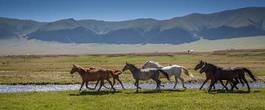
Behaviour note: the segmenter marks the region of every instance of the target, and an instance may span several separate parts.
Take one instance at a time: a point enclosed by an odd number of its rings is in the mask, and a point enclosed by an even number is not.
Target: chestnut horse
[[[84,83],[88,83],[90,81],[100,81],[100,86],[98,90],[99,92],[104,83],[104,80],[106,80],[110,83],[111,87],[111,90],[112,88],[115,92],[115,88],[113,86],[112,82],[110,80],[111,76],[112,78],[111,71],[107,70],[99,69],[85,69],[82,67],[78,65],[76,65],[74,64],[72,68],[70,73],[72,74],[76,72],[78,72],[82,79],[82,81],[81,86],[79,90],[80,92],[82,88],[84,84]]]
[[[117,80],[120,84],[123,89],[125,89],[122,82],[119,77],[122,73],[122,71],[118,70],[111,70],[107,69],[107,71],[111,72],[111,75],[113,79],[113,85],[115,85],[116,81]],[[87,88],[90,89],[96,89],[97,86],[99,82],[98,80],[97,83],[96,83],[94,88],[88,88],[88,85]],[[88,69],[95,69],[97,68],[91,67]],[[103,84],[104,87],[108,89],[110,88],[107,87]],[[86,85],[88,84],[87,82]]]

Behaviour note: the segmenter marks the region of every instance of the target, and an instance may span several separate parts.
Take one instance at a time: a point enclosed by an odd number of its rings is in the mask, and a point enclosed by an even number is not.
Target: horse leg
[[[237,84],[237,82],[232,80],[230,80],[233,84],[231,90],[233,93],[233,89]]]
[[[221,84],[225,89],[227,92],[228,90],[228,89],[224,84],[222,80],[219,80]],[[227,82],[228,82],[228,81],[227,80]]]
[[[227,81],[226,80],[225,86],[227,86],[229,82]],[[225,88],[224,85],[222,89]],[[230,82],[230,84],[231,84],[231,83]]]
[[[235,78],[236,83],[238,84],[239,82],[237,78]],[[235,84],[235,88],[238,89],[240,89],[236,86]],[[231,83],[230,82],[230,84],[231,84]]]
[[[79,90],[79,92],[80,92],[85,82],[83,81],[82,80],[81,86]]]
[[[217,81],[215,80],[211,80],[211,83],[208,89],[208,92],[210,92],[212,87]]]
[[[103,87],[107,89],[112,89],[108,87],[105,85],[105,84],[104,82]]]
[[[113,77],[113,87],[116,83],[115,79],[118,79]]]
[[[96,89],[94,88],[92,88],[88,87],[88,81],[86,81],[86,88],[92,90]]]
[[[184,79],[181,77],[178,78],[181,80],[183,88],[187,89],[186,88],[184,84]]]
[[[138,88],[139,84],[139,80],[136,80],[135,83],[136,89],[137,87],[136,93],[138,93],[139,86]]]
[[[203,83],[199,89],[201,90],[202,88],[209,79],[208,77]]]
[[[125,89],[122,82],[118,77],[117,79],[123,89],[125,90]]]
[[[100,82],[100,86],[98,90],[98,93],[104,84],[104,80],[101,80]]]
[[[139,86],[139,81],[138,79],[137,86],[139,89],[143,89]]]
[[[246,84],[248,88],[248,92],[250,92],[250,88],[247,80],[243,77],[242,80],[243,78],[243,80]]]
[[[242,82],[242,78],[239,78],[239,82],[243,85],[241,86],[245,86],[243,80]]]
[[[176,88],[178,81],[178,79],[175,75],[175,84],[173,88],[174,90]]]
[[[157,84],[156,89],[160,89],[160,87],[161,81],[158,79],[153,79],[156,83]]]
[[[96,83],[94,88],[92,89],[95,90],[97,86],[100,81],[101,80],[97,80],[97,83]]]
[[[112,88],[115,92],[117,90],[114,88],[114,84],[112,84],[112,82],[108,79],[106,79],[109,83],[111,86],[111,90]]]

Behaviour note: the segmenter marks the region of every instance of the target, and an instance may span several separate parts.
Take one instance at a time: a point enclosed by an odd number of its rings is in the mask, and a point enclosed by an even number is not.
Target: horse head
[[[195,66],[194,70],[196,71],[204,66],[205,62],[204,63],[201,59],[200,62]]]
[[[73,73],[82,71],[83,72],[84,71],[85,73],[85,68],[84,70],[81,66],[74,64],[73,64],[72,68],[70,72],[70,74],[74,74]]]
[[[208,70],[208,66],[206,65],[202,67],[201,68],[199,72],[200,73],[206,72]]]
[[[125,66],[123,67],[122,72],[123,72],[129,69],[129,65],[131,65],[126,62]]]
[[[76,72],[77,70],[78,72],[78,66],[74,64],[73,64],[72,68],[70,72],[70,74],[72,74]]]

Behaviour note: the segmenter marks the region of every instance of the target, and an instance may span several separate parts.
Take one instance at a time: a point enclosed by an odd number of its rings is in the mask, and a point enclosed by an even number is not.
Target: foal
[[[78,72],[82,79],[82,81],[81,86],[79,90],[80,92],[82,88],[84,84],[84,83],[88,83],[90,81],[100,81],[100,86],[98,90],[99,92],[104,83],[104,80],[107,80],[110,84],[112,89],[115,91],[115,88],[113,86],[111,81],[110,80],[111,76],[111,72],[101,69],[95,70],[97,69],[85,69],[80,66],[76,65],[73,65],[73,66],[70,73],[72,74],[76,72]]]
[[[122,71],[118,70],[111,70],[107,69],[106,71],[110,72],[111,74],[112,79],[113,77],[113,87],[115,85],[116,81],[117,80],[120,84],[121,86],[125,91],[125,87],[124,87],[122,82],[119,77],[122,73]],[[96,89],[97,86],[99,82],[98,80],[97,83],[96,83],[94,88],[90,88],[86,87],[89,89]],[[110,88],[107,87],[103,84],[104,87],[108,89]]]

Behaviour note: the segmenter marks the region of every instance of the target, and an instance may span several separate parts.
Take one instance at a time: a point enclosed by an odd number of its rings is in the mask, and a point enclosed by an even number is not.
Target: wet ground
[[[27,92],[44,91],[58,91],[73,90],[77,90],[81,87],[80,86],[79,84],[74,84],[72,85],[0,85],[0,93],[6,93],[23,92]],[[201,83],[185,83],[185,86],[188,88],[199,88],[201,85]],[[265,87],[265,83],[261,82],[256,82],[258,83],[250,83],[250,87],[253,88]],[[156,84],[140,84],[141,89],[142,88],[151,89],[156,87]],[[165,86],[160,88],[162,89],[172,89],[174,85],[173,83],[167,83],[162,85],[164,85]],[[135,89],[135,86],[132,84],[124,84],[124,87],[127,89]],[[181,84],[178,84],[177,87],[177,89],[183,89]],[[117,84],[115,87],[117,89],[121,89],[121,86]],[[220,84],[216,84],[216,88],[222,88]],[[208,87],[208,84],[205,84],[203,88]],[[94,84],[91,84],[88,86],[93,87],[94,87]],[[84,86],[82,90],[87,90]],[[241,85],[241,84],[239,84],[238,86],[240,89]],[[104,86],[103,89],[105,89]]]

